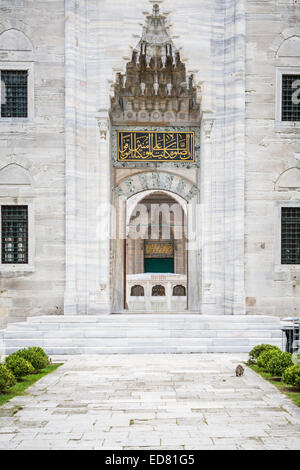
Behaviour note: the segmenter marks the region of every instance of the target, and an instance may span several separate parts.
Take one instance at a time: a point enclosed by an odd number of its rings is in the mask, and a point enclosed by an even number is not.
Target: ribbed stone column
[[[244,149],[245,129],[245,0],[215,0],[215,11],[214,18],[215,26],[212,44],[212,49],[214,65],[215,103],[216,119],[214,137],[214,159],[212,167],[212,182],[215,201],[214,213],[216,268],[215,283],[216,301],[218,305],[223,306],[225,314],[245,314],[244,299],[244,165],[245,153]]]
[[[99,92],[101,75],[99,55],[99,37],[102,33],[97,25],[101,11],[97,0],[65,0],[66,16],[66,29],[65,33],[66,51],[66,271],[65,314],[97,314],[110,312],[110,244],[111,184],[110,127],[107,104],[108,98]],[[99,111],[104,101],[105,107],[104,111]]]
[[[65,141],[66,163],[65,167],[66,197],[66,286],[64,304],[64,313],[73,315],[79,313],[83,313],[79,305],[84,304],[83,291],[78,282],[80,263],[83,255],[80,231],[79,204],[80,206],[79,194],[82,194],[82,180],[80,176],[79,165],[80,155],[85,151],[86,145],[84,134],[84,126],[79,127],[78,122],[84,122],[84,105],[86,98],[86,82],[84,45],[80,39],[85,37],[86,17],[86,1],[70,0],[65,0],[65,13],[66,19],[65,28]]]

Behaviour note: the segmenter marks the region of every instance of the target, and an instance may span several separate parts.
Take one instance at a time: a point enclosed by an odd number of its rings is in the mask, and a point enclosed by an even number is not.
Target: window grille
[[[300,75],[292,74],[288,74],[286,75],[282,75],[282,121],[300,121]]]
[[[165,287],[161,285],[157,285],[152,288],[152,296],[165,296]]]
[[[28,206],[2,206],[1,210],[2,216],[2,241],[1,245],[2,253],[2,264],[24,264],[28,263]]]
[[[144,296],[144,287],[139,285],[134,285],[136,286],[132,286],[131,291],[131,296]]]
[[[281,264],[300,264],[300,207],[287,207],[281,209]]]
[[[176,285],[173,289],[173,296],[186,296],[186,290],[185,286],[181,285]]]
[[[28,71],[20,71],[6,70],[1,72],[1,117],[11,118],[9,117],[24,118],[28,117]]]

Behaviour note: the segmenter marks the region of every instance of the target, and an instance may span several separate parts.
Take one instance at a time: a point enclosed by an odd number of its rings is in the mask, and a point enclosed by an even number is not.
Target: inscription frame
[[[200,126],[174,126],[170,127],[162,126],[112,126],[112,164],[114,168],[167,168],[165,167],[174,168],[196,168],[200,166]],[[123,161],[118,161],[118,136],[120,131],[139,132],[175,133],[181,133],[194,132],[194,161],[188,160],[185,161],[181,160],[164,160],[155,161],[151,160]]]

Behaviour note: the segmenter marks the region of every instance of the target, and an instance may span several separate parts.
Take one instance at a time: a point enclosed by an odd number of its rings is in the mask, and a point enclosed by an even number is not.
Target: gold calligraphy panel
[[[154,161],[158,162],[171,161],[181,161],[194,162],[195,158],[195,139],[194,132],[181,132],[141,131],[118,131],[118,139],[117,160],[121,162]]]
[[[173,256],[173,244],[171,243],[147,242],[145,245],[145,255],[146,257],[159,256]]]

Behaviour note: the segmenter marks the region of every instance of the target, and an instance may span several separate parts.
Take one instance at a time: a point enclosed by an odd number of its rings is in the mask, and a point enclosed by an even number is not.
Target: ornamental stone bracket
[[[214,124],[215,118],[209,115],[203,115],[201,123],[202,128],[206,139],[210,140],[212,131]]]
[[[163,190],[172,192],[180,196],[188,202],[189,202],[199,193],[199,189],[188,180],[177,175],[165,172],[143,172],[145,173],[140,173],[127,178],[123,179],[118,186],[113,189],[113,191],[117,196],[128,199],[130,197],[140,192],[147,190]]]
[[[98,123],[100,135],[100,140],[105,141],[107,141],[108,134],[110,130],[110,119],[107,110],[101,110],[97,113],[96,118]]]

